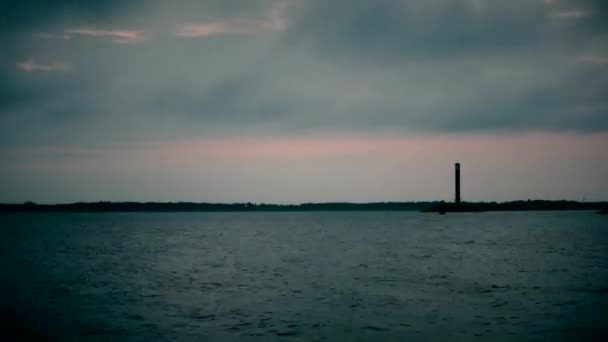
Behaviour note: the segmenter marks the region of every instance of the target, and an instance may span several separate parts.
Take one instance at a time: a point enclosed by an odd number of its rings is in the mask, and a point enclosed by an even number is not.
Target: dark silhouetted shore
[[[606,210],[608,207],[608,202],[587,202],[569,201],[563,200],[559,201],[537,200],[526,200],[528,201],[494,202],[473,202],[451,203],[444,203],[432,206],[422,210],[425,212],[437,212],[441,213],[454,212],[473,212],[496,211],[533,211],[556,210]]]
[[[608,207],[608,202],[585,202],[569,201],[527,200],[529,201],[493,202],[463,202],[458,204],[440,201],[430,202],[390,202],[356,203],[339,202],[327,203],[279,204],[251,203],[205,203],[183,202],[83,202],[67,204],[38,204],[31,202],[20,204],[0,204],[0,211],[5,213],[14,212],[257,212],[304,211],[412,211],[435,212],[468,212],[501,211],[561,210],[599,210],[606,211]]]

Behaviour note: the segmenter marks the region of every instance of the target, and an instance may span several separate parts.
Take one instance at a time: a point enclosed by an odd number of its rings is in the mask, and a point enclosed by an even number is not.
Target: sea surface
[[[257,341],[277,340],[292,341],[563,341],[596,340],[608,334],[608,216],[584,212],[504,212],[439,214],[411,212],[178,213],[61,213],[0,215],[0,308],[4,327],[0,334],[16,333],[20,336],[70,341]]]

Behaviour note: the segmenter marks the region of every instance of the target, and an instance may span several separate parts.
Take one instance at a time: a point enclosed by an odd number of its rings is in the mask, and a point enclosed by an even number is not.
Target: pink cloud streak
[[[589,63],[598,64],[608,64],[608,57],[597,56],[591,55],[587,55],[589,56],[584,56],[582,57],[582,61]]]
[[[176,36],[189,38],[194,37],[208,37],[213,35],[228,34],[252,34],[267,31],[273,31],[281,29],[282,25],[274,22],[260,21],[255,21],[238,19],[228,21],[193,24],[186,24],[180,27],[176,32]]]
[[[563,11],[553,12],[549,15],[553,18],[560,19],[577,19],[585,17],[588,15],[586,12],[578,10],[566,10],[568,11]]]
[[[201,23],[191,23],[180,26],[175,33],[176,36],[185,38],[202,37],[207,37],[215,35],[228,34],[252,34],[271,31],[279,31],[285,29],[287,21],[283,13],[283,6],[277,5],[271,7],[266,18],[262,19],[244,19],[240,18],[221,21],[213,21]]]
[[[109,37],[113,38],[113,42],[120,44],[126,44],[138,42],[144,40],[143,30],[122,30],[85,28],[76,28],[74,29],[69,29],[65,30],[65,34],[70,35],[76,35],[96,37]]]
[[[17,69],[21,71],[28,72],[28,73],[41,71],[44,72],[57,71],[64,72],[68,71],[72,69],[72,65],[62,62],[55,62],[51,64],[43,64],[35,62],[33,58],[30,58],[24,61],[18,62],[16,64]]]

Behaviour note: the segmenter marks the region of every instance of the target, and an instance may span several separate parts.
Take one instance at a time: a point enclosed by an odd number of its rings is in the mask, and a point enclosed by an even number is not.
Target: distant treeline
[[[340,202],[326,203],[280,204],[248,203],[205,203],[183,202],[83,202],[67,204],[38,204],[31,202],[20,204],[0,204],[0,212],[225,212],[286,211],[403,211],[448,212],[494,211],[535,210],[608,210],[608,202],[587,202],[567,201],[527,200],[529,201],[495,202],[468,202],[457,204],[440,201],[428,202],[391,202],[357,203]]]
[[[532,211],[555,210],[604,210],[608,209],[608,202],[582,202],[562,200],[558,201],[538,200],[529,200],[525,201],[516,201],[497,203],[499,202],[474,202],[452,203],[441,203],[422,210],[426,212],[470,212],[493,211]]]
[[[0,212],[164,212],[182,211],[187,212],[217,212],[240,211],[409,211],[418,211],[429,208],[443,202],[389,202],[367,203],[348,203],[344,202],[324,203],[280,204],[250,203],[205,203],[183,202],[83,202],[68,204],[47,204],[43,205],[30,202],[20,204],[0,204]]]

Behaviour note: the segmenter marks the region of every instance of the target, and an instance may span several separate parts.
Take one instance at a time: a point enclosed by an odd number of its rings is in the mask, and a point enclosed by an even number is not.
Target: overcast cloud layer
[[[245,137],[392,137],[490,135],[514,136],[531,134],[580,135],[606,136],[608,125],[608,1],[596,0],[269,0],[125,1],[24,0],[3,2],[0,24],[0,63],[4,81],[0,86],[0,157],[8,161],[21,151],[57,145],[70,153],[74,148],[174,141],[188,141]]]
[[[407,1],[383,0],[217,1],[150,2],[20,1],[6,6],[2,37],[7,47],[1,56],[6,77],[1,89],[0,117],[1,145],[125,140],[195,136],[227,131],[241,133],[301,131],[326,132],[388,131],[420,132],[535,131],[605,131],[608,127],[608,65],[607,6],[605,1],[516,0],[512,1],[457,0]]]

